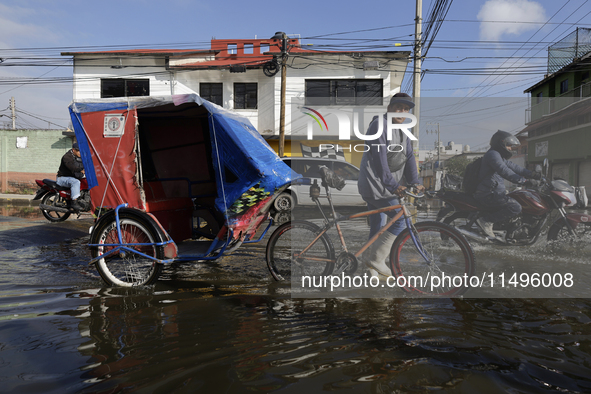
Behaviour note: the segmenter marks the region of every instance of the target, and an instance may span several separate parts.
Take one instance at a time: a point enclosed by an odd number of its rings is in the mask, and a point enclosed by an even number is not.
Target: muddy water
[[[587,299],[334,299],[291,299],[288,285],[272,282],[263,261],[265,242],[244,247],[231,256],[212,263],[192,263],[167,267],[161,280],[153,287],[129,290],[106,288],[92,267],[87,267],[88,256],[84,237],[57,244],[23,247],[0,251],[0,374],[3,393],[101,393],[122,392],[171,393],[317,392],[343,390],[350,392],[459,392],[463,393],[540,392],[591,392],[591,301]],[[490,263],[526,264],[532,250],[520,254],[483,246],[478,252]],[[39,225],[38,219],[24,218],[0,223],[2,232]]]

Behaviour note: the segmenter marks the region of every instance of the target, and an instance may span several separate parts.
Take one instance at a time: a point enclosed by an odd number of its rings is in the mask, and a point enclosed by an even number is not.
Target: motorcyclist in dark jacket
[[[492,137],[490,143],[491,147],[483,157],[479,175],[480,182],[477,187],[474,197],[488,212],[481,217],[477,219],[477,223],[488,236],[494,238],[493,224],[506,220],[517,215],[521,212],[521,205],[515,200],[506,194],[504,179],[517,184],[525,184],[528,179],[541,179],[541,174],[526,169],[508,160],[512,155],[512,149],[520,145],[519,140],[510,133],[499,130]]]
[[[84,177],[84,167],[80,157],[80,151],[77,143],[74,143],[71,150],[70,150],[62,157],[59,169],[58,170],[56,183],[61,186],[70,188],[71,192],[72,203],[71,207],[76,211],[80,211],[81,207],[77,200],[80,196],[80,179]]]

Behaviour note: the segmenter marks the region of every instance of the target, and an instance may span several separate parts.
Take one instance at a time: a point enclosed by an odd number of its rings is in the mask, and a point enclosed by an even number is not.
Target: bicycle
[[[390,252],[389,263],[392,273],[389,281],[395,280],[396,286],[409,293],[430,294],[445,296],[454,296],[463,294],[470,288],[469,279],[474,273],[475,267],[474,251],[464,235],[454,228],[441,222],[431,221],[413,223],[408,203],[404,201],[406,197],[423,198],[424,194],[416,194],[407,189],[405,197],[401,197],[399,205],[342,216],[336,213],[331,197],[330,188],[336,188],[345,181],[327,168],[321,168],[321,178],[333,217],[328,219],[319,201],[320,189],[316,182],[310,186],[310,195],[320,211],[324,220],[322,227],[305,220],[293,220],[278,227],[270,237],[266,250],[267,265],[274,279],[278,281],[296,279],[305,276],[324,276],[345,274],[350,275],[356,271],[359,264],[359,257],[384,232],[403,215],[406,227],[397,237]],[[348,249],[339,223],[397,209],[401,210],[355,253],[351,253]],[[337,255],[332,242],[327,233],[332,227],[336,228],[342,251]]]

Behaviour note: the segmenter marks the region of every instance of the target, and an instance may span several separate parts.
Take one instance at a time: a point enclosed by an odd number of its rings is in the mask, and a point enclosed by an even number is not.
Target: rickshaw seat
[[[193,209],[193,201],[189,198],[174,198],[172,199],[152,201],[146,200],[146,212],[152,212],[173,210],[186,209]]]
[[[161,224],[175,241],[181,241],[192,237],[192,230],[193,210],[194,206],[193,201],[190,197],[166,197],[161,181],[151,181],[149,182],[144,182],[145,202],[145,207],[147,212],[154,214]]]
[[[144,189],[146,200],[146,210],[149,212],[193,208],[193,200],[189,197],[175,197],[171,198],[166,196],[161,182],[158,181],[144,182]]]

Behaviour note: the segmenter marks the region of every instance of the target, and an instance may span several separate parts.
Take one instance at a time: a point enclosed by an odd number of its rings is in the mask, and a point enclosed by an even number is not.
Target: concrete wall
[[[262,69],[250,69],[243,73],[232,73],[227,69],[167,70],[164,57],[152,56],[123,56],[93,55],[76,55],[74,65],[73,96],[75,100],[100,98],[101,78],[121,78],[125,79],[146,78],[150,79],[150,96],[177,94],[199,93],[199,83],[204,82],[223,82],[223,107],[232,110],[249,119],[255,128],[266,138],[279,135],[281,84],[281,72],[270,78],[264,75]],[[398,92],[409,61],[407,57],[385,52],[380,54],[376,52],[356,58],[344,54],[332,53],[321,55],[294,56],[290,58],[286,81],[286,136],[291,134],[292,113],[299,113],[297,103],[292,110],[292,100],[303,100],[305,96],[305,79],[383,79],[383,94],[386,99]],[[258,84],[258,109],[234,109],[234,86],[235,82],[254,82]],[[382,66],[380,70],[363,70],[363,62],[378,60]],[[343,106],[339,110],[354,110],[359,108]],[[366,129],[371,117],[362,128]]]
[[[49,178],[55,179],[61,158],[72,146],[72,138],[63,135],[63,130],[10,130],[0,129],[0,178],[1,192],[23,192],[36,190],[35,179]]]

